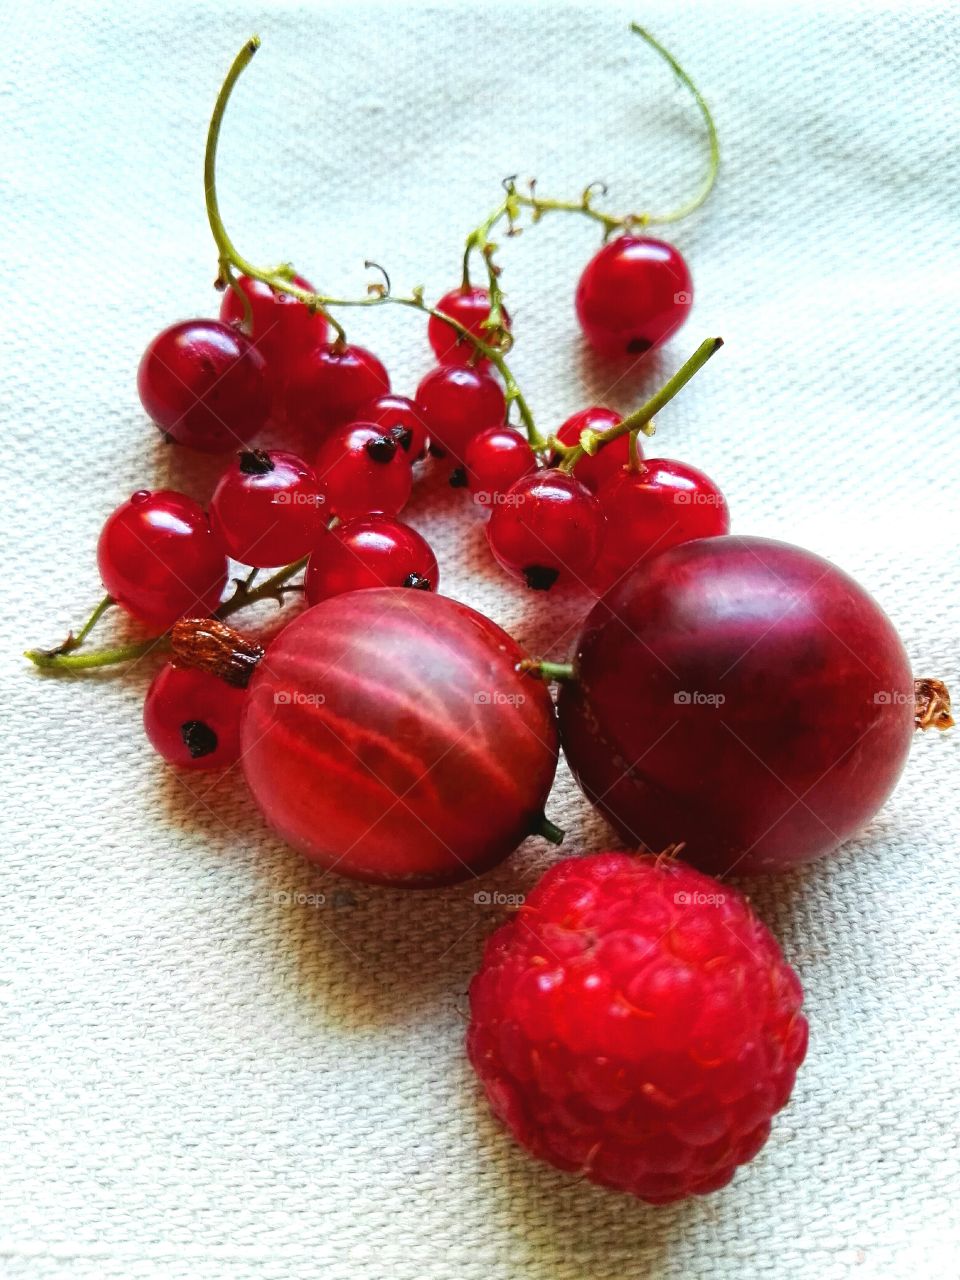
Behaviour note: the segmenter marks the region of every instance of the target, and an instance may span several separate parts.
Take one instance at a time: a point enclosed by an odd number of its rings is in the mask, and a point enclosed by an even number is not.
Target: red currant
[[[174,324],[155,337],[145,350],[138,369],[138,391],[143,407],[159,429],[178,443],[206,452],[219,452],[245,444],[265,425],[271,406],[264,357],[236,327],[213,320],[197,319]]]
[[[438,457],[450,456],[456,463],[463,463],[468,442],[483,429],[504,424],[506,416],[506,401],[501,387],[491,374],[481,369],[453,366],[440,366],[426,375],[419,385],[415,398],[420,409],[431,441],[431,452]]]
[[[185,495],[169,490],[137,492],[108,517],[98,541],[98,566],[106,591],[128,612],[160,632],[184,615],[207,616],[218,604],[227,578],[226,550],[221,536],[212,530],[207,515],[197,503]]]
[[[489,344],[492,334],[484,325],[490,313],[489,291],[481,287],[460,287],[446,293],[436,304],[436,309],[455,320],[480,340]],[[437,359],[443,364],[484,366],[490,363],[484,359],[476,360],[476,348],[458,332],[435,316],[431,316],[428,325],[428,339]],[[504,328],[509,328],[510,319],[504,308],[502,312]]]
[[[662,344],[685,322],[692,302],[692,282],[685,260],[671,244],[646,237],[622,235],[608,243],[590,260],[581,276],[576,293],[576,311],[585,336],[592,347],[603,355],[640,355]]]
[[[425,456],[429,443],[426,428],[417,405],[407,397],[391,394],[387,394],[378,397],[362,407],[357,416],[359,420],[380,426],[385,434],[397,433],[397,439],[412,461],[418,461]]]
[[[467,483],[475,501],[485,507],[491,507],[523,476],[536,470],[537,464],[536,458],[526,439],[509,426],[490,428],[476,435],[468,444],[465,456]]]
[[[623,470],[601,487],[598,497],[607,521],[607,535],[593,577],[598,590],[605,590],[648,555],[694,539],[724,534],[729,531],[729,511],[723,495],[712,480],[696,468],[671,458],[646,459],[638,471]]]
[[[144,703],[143,716],[146,734],[155,750],[170,764],[193,770],[214,770],[235,763],[240,757],[240,721],[246,702],[246,690],[230,685],[211,673],[168,662],[159,671],[150,686]]]
[[[406,587],[423,590],[437,590],[439,573],[435,555],[426,540],[413,528],[389,516],[371,515],[350,520],[333,528],[322,536],[310,558],[305,579],[305,590],[308,603],[312,605],[333,596],[364,588],[387,587]]]
[[[222,536],[229,555],[244,564],[259,568],[278,567],[300,558],[311,550],[324,527],[324,502],[314,470],[294,454],[278,451],[243,452],[220,479],[211,502],[212,525]]]
[[[327,513],[346,520],[376,511],[395,516],[409,499],[412,486],[412,464],[395,437],[383,434],[381,427],[365,422],[355,422],[331,435],[321,447],[316,459],[315,468],[320,488],[327,503]]]
[[[287,414],[295,424],[319,436],[327,429],[355,420],[362,405],[390,391],[390,379],[384,366],[374,354],[362,347],[351,345],[339,346],[335,343],[318,346],[303,354],[292,364],[286,396]]]
[[[487,531],[490,547],[497,562],[513,576],[523,578],[529,587],[548,591],[558,580],[584,582],[590,575],[602,543],[604,520],[600,504],[587,488],[573,476],[554,469],[542,469],[519,479],[494,507]]]
[[[575,463],[574,474],[592,493],[597,493],[601,485],[629,463],[629,436],[624,435],[600,447],[595,455],[584,455]],[[575,446],[579,444],[581,433],[587,429],[602,432],[620,423],[623,417],[612,410],[599,406],[595,406],[579,411],[566,420],[555,434],[564,445]],[[638,441],[638,456],[644,456]]]
[[[327,341],[329,325],[321,312],[311,313],[306,305],[290,295],[272,288],[262,281],[240,275],[238,284],[251,303],[252,319],[252,332],[249,336],[267,364],[268,373],[275,382],[283,382],[295,359],[309,349]],[[244,321],[244,307],[236,291],[229,287],[224,293],[220,309],[220,319],[226,323],[239,324]],[[308,292],[315,292],[310,282],[300,276],[293,276],[291,283]]]

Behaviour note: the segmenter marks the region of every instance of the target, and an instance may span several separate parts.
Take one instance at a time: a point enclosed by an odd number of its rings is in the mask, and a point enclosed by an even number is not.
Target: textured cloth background
[[[0,176],[5,573],[3,963],[0,979],[0,1274],[13,1280],[253,1280],[321,1276],[329,1280],[618,1280],[622,1277],[955,1277],[960,1269],[957,735],[918,740],[899,790],[868,831],[824,865],[748,889],[807,985],[812,1045],[794,1097],[761,1157],[720,1195],[655,1211],[532,1164],[494,1125],[462,1055],[464,991],[498,911],[473,902],[473,886],[413,895],[325,881],[267,834],[238,778],[179,778],[145,748],[139,708],[153,665],[81,679],[42,678],[17,657],[27,643],[55,643],[99,598],[94,543],[105,514],[137,487],[171,484],[206,499],[217,466],[162,446],[135,397],[135,367],[147,339],[172,320],[213,310],[215,260],[202,206],[202,150],[209,109],[232,56],[253,29],[265,45],[236,91],[221,146],[222,210],[238,246],[262,263],[287,258],[329,290],[362,291],[366,256],[387,264],[398,290],[422,283],[433,298],[456,282],[463,235],[497,202],[504,174],[537,175],[543,193],[572,197],[591,179],[607,179],[614,208],[670,206],[696,186],[704,159],[703,131],[690,100],[625,25],[638,16],[678,53],[715,108],[725,160],[715,197],[674,236],[691,262],[698,294],[690,323],[660,356],[623,373],[584,355],[572,315],[572,292],[597,230],[561,216],[506,244],[501,258],[517,335],[515,370],[545,425],[596,399],[629,409],[708,334],[722,333],[727,347],[660,418],[655,450],[700,464],[729,494],[736,530],[785,537],[834,558],[876,595],[898,626],[919,672],[957,680],[957,364],[958,18],[934,10],[725,4],[566,7],[559,4],[388,6],[8,4],[0,82],[6,153]],[[410,512],[441,554],[445,591],[486,611],[534,650],[566,656],[584,601],[526,595],[495,572],[465,498],[426,477]],[[351,335],[384,355],[400,392],[410,392],[430,362],[420,318],[385,309],[348,318]],[[570,852],[612,843],[562,770],[549,813],[567,829]],[[504,893],[524,892],[550,854],[533,841],[486,882]],[[296,905],[295,894],[320,892],[324,906]]]

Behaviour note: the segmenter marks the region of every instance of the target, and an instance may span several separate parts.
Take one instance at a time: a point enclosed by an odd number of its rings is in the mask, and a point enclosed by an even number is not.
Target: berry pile
[[[659,857],[605,854],[558,863],[510,923],[493,936],[471,993],[470,1055],[496,1112],[534,1155],[656,1204],[717,1189],[762,1147],[807,1047],[799,982],[742,897],[674,858],[678,854],[710,871],[782,869],[825,853],[868,821],[895,785],[915,727],[950,727],[949,698],[939,681],[914,682],[904,648],[877,604],[840,571],[798,548],[728,534],[728,505],[717,484],[691,464],[643,452],[657,415],[723,344],[708,338],[652,398],[629,414],[590,404],[543,433],[507,362],[516,335],[504,298],[494,235],[563,211],[598,223],[604,243],[583,271],[572,303],[586,342],[605,358],[634,362],[665,343],[687,319],[694,294],[689,269],[675,246],[642,233],[650,222],[673,223],[704,203],[718,170],[717,132],[703,99],[670,54],[636,26],[693,94],[708,131],[711,164],[699,194],[663,217],[603,212],[591,186],[575,201],[550,200],[507,179],[499,206],[466,238],[461,281],[430,307],[419,289],[397,296],[385,272],[362,299],[327,298],[289,267],[262,271],[238,253],[220,218],[215,181],[216,147],[229,94],[260,43],[251,39],[232,64],[209,123],[205,169],[207,215],[218,252],[219,317],[184,320],[163,330],[144,351],[136,381],[144,411],[173,447],[226,456],[206,508],[181,492],[138,490],[108,517],[96,553],[106,595],[76,636],[27,656],[42,669],[77,672],[168,652],[144,699],[147,739],[170,765],[194,771],[241,765],[264,819],[294,848],[327,871],[409,889],[468,880],[504,860],[527,835],[563,839],[545,813],[561,745],[584,792],[635,850],[670,849]],[[437,594],[441,569],[425,537],[400,517],[422,475],[439,471],[483,520],[493,562],[533,591],[580,590],[586,619],[570,665],[535,660],[486,616]],[[401,306],[419,317],[436,361],[409,397],[396,392],[379,356],[348,341],[337,312],[351,306]],[[307,604],[263,646],[223,621],[251,604],[299,592]],[[93,626],[114,605],[148,629],[148,637],[99,651],[84,648]],[[562,680],[558,715],[548,685]]]

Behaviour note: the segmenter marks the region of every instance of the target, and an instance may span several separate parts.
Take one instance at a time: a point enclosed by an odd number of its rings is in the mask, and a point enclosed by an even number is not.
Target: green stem
[[[58,654],[40,650],[27,650],[23,655],[43,670],[76,671],[113,665],[141,658],[154,650],[165,650],[169,644],[168,632],[141,642],[112,648],[91,651],[83,654],[69,653]]]
[[[87,621],[75,637],[69,636],[67,640],[62,647],[64,652],[80,647],[101,617],[116,601],[107,593],[94,609]]]
[[[531,210],[533,223],[538,223],[548,212],[567,212],[587,217],[601,225],[606,241],[615,231],[678,222],[702,206],[714,187],[719,168],[720,158],[718,135],[711,111],[696,85],[674,56],[648,31],[637,23],[631,23],[630,30],[639,36],[662,57],[694,99],[705,125],[708,144],[708,160],[707,171],[699,189],[691,199],[675,209],[662,214],[634,213],[615,215],[597,208],[593,202],[596,188],[605,196],[607,190],[603,184],[592,184],[585,189],[578,200],[560,200],[537,196],[535,182],[531,182],[529,194],[518,191],[513,178],[505,180],[507,196],[477,228],[470,232],[465,243],[462,280],[464,289],[470,285],[470,256],[475,251],[482,256],[486,269],[491,310],[487,323],[492,333],[503,332],[503,295],[499,282],[499,269],[493,260],[497,247],[490,239],[492,231],[505,217],[508,221],[508,235],[518,234],[517,218],[522,207]]]
[[[568,450],[559,465],[560,470],[570,472],[584,454],[594,455],[600,447],[629,432],[643,431],[646,435],[653,435],[651,420],[691,379],[723,345],[723,339],[718,337],[705,340],[697,350],[657,393],[642,406],[617,424],[601,432],[597,432],[587,429],[581,435],[580,444]]]
[[[164,651],[169,647],[170,639],[169,631],[140,642],[79,654],[61,648],[57,650],[27,650],[24,655],[38,667],[46,670],[77,671],[114,665],[138,659],[154,651]],[[267,599],[273,599],[282,604],[284,592],[296,589],[286,585],[289,578],[305,568],[308,557],[304,557],[276,571],[255,588],[249,589],[250,579],[237,581],[233,595],[215,610],[215,616],[221,619],[229,617],[241,609]],[[103,600],[79,635],[83,637],[108,606]]]
[[[239,253],[227,232],[220,213],[216,185],[216,156],[224,114],[235,84],[260,47],[260,38],[254,34],[237,54],[218,93],[208,129],[204,161],[205,204],[209,223],[218,250],[221,270],[226,283],[230,284],[230,268],[234,267],[242,274],[277,288],[283,278],[277,270],[267,271],[257,267]],[[338,341],[345,342],[345,333],[342,327],[326,310],[323,299],[284,280],[284,290],[322,313],[336,332]],[[249,322],[249,300],[245,307],[245,322]]]
[[[551,843],[557,845],[561,844],[565,836],[565,832],[550,820],[543,814],[541,814],[534,829],[534,834],[539,835]]]
[[[569,681],[575,679],[575,671],[572,663],[555,663],[542,660],[536,664],[536,669],[541,678],[547,681]]]
[[[409,298],[393,297],[388,285],[374,284],[366,296],[356,299],[334,298],[304,290],[291,282],[289,266],[268,270],[257,267],[239,253],[226,231],[220,212],[216,188],[216,154],[224,113],[234,86],[260,46],[259,37],[253,36],[236,56],[218,95],[208,130],[204,169],[206,209],[211,231],[218,249],[221,272],[226,283],[232,285],[231,275],[234,268],[245,276],[263,281],[275,290],[292,296],[326,317],[336,332],[338,342],[345,342],[344,327],[330,314],[330,308],[351,307],[374,307],[390,303],[416,309],[435,317],[453,328],[462,339],[472,344],[478,355],[495,366],[503,379],[507,404],[515,404],[532,448],[538,452],[546,442],[537,430],[530,408],[505,360],[503,352],[509,348],[509,337],[502,325],[502,314],[497,328],[491,325],[491,342],[483,342],[460,323],[424,303],[421,291],[415,290]]]

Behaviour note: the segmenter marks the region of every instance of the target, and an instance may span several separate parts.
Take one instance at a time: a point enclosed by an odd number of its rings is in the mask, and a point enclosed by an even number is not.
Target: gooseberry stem
[[[705,340],[697,350],[668,381],[663,387],[642,406],[616,424],[601,432],[586,429],[582,432],[579,445],[565,448],[559,469],[568,472],[572,471],[577,462],[586,454],[593,456],[599,448],[625,434],[640,431],[647,435],[653,435],[652,419],[692,378],[723,345],[723,339],[718,337]]]
[[[53,650],[28,649],[24,655],[38,667],[45,670],[78,671],[115,665],[139,659],[154,651],[164,651],[170,647],[170,630],[140,642],[79,654],[71,651],[79,646],[97,619],[113,601],[108,595],[97,607],[72,645],[67,642]],[[305,568],[308,557],[304,557],[276,571],[255,588],[251,587],[254,574],[243,580],[236,580],[234,593],[217,608],[213,616],[221,620],[248,606],[271,598],[282,604],[285,593],[299,589],[288,584],[288,579]]]
[[[534,833],[540,836],[549,842],[556,845],[561,844],[565,836],[565,832],[543,814],[541,814],[534,829]]]
[[[575,671],[572,663],[556,663],[534,658],[529,658],[521,661],[518,665],[518,671],[524,674],[530,674],[549,682],[554,680],[561,681],[571,680],[575,678]]]

